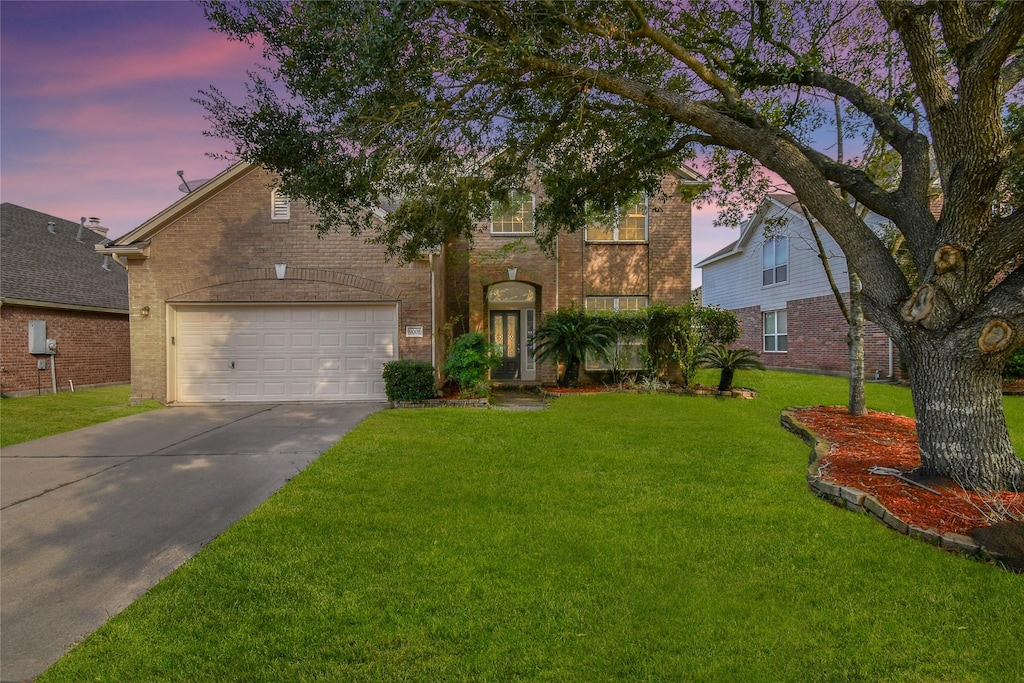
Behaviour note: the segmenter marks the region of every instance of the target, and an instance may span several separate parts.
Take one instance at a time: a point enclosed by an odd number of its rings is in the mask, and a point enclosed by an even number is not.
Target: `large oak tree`
[[[322,218],[320,228],[364,230],[405,258],[469,233],[491,204],[534,178],[545,184],[546,198],[536,211],[542,239],[583,226],[588,210],[605,210],[639,191],[655,192],[665,171],[701,153],[728,165],[729,173],[709,173],[719,191],[739,188],[763,166],[781,177],[838,243],[862,281],[864,309],[896,342],[910,372],[924,470],[976,488],[1020,487],[1024,469],[1008,438],[1001,396],[1001,370],[1010,352],[1024,344],[1024,216],[1019,193],[1006,192],[1008,170],[1019,164],[1020,140],[1004,122],[1008,104],[1019,98],[1024,66],[1024,2],[878,0],[877,4],[814,0],[727,0],[589,2],[466,0],[295,2],[252,0],[241,3],[207,2],[206,13],[219,30],[263,48],[268,70],[252,74],[247,101],[235,104],[214,88],[202,93],[214,134],[234,141],[233,155],[265,165],[281,174],[285,193],[307,200]],[[821,129],[837,97],[847,110],[847,128],[883,143],[898,160],[899,182],[883,188],[853,160],[837,159]],[[846,197],[889,219],[902,236],[920,280],[913,286]],[[384,201],[401,203],[382,225],[367,210]],[[938,218],[929,207],[936,180],[945,200]]]

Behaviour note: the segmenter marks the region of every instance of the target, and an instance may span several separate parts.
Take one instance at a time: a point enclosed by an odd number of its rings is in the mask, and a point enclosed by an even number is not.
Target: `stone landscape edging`
[[[389,406],[394,409],[421,408],[448,407],[472,407],[487,408],[489,404],[487,398],[475,398],[473,399],[428,399],[420,401],[393,401],[389,402]]]
[[[984,560],[999,560],[1005,558],[1001,554],[987,549],[972,537],[952,532],[941,534],[935,529],[924,529],[911,525],[894,515],[872,496],[854,487],[837,485],[824,480],[819,476],[818,461],[829,453],[832,445],[798,420],[793,413],[797,408],[789,408],[782,411],[780,421],[783,428],[793,433],[812,447],[807,470],[807,482],[810,489],[815,495],[837,506],[852,511],[864,513],[900,533],[952,552]]]

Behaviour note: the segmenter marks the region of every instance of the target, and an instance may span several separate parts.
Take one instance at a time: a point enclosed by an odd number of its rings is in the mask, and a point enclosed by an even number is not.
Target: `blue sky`
[[[159,0],[62,2],[1,0],[0,5],[0,200],[74,221],[82,216],[99,217],[111,236],[123,235],[180,198],[177,170],[184,170],[186,179],[208,178],[226,168],[227,162],[207,156],[227,149],[227,142],[204,136],[204,110],[190,100],[211,84],[236,99],[243,97],[246,73],[260,61],[260,53],[211,30],[200,8],[191,2]],[[695,263],[736,238],[736,230],[711,227],[716,210],[712,207],[694,213],[693,259]],[[695,271],[693,285],[698,286],[700,271]]]

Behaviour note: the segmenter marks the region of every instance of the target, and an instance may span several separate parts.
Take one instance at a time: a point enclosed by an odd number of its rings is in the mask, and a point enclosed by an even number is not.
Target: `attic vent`
[[[290,219],[290,198],[283,194],[277,189],[273,189],[271,199],[271,219],[275,221],[282,221]]]
[[[51,221],[47,221],[47,229],[50,234],[56,234],[56,229],[55,231],[56,226],[55,222]]]

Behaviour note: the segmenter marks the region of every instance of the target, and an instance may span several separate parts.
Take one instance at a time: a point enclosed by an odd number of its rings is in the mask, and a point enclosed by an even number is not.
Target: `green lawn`
[[[780,408],[845,401],[844,381],[789,373],[740,373],[739,384],[761,388],[757,401],[665,396],[606,395],[561,397],[546,411],[517,413],[458,409],[384,411],[373,416],[260,507],[60,661],[39,681],[809,681],[813,680],[1020,681],[1024,617],[1024,578],[903,537],[864,516],[842,511],[811,496],[803,478],[809,448],[779,426]],[[871,384],[869,406],[909,413],[907,390]],[[1006,402],[1016,447],[1024,452],[1024,398]]]
[[[84,427],[161,407],[157,401],[146,401],[136,406],[129,406],[130,387],[126,385],[116,386],[36,396],[0,399],[0,447],[7,446]]]

